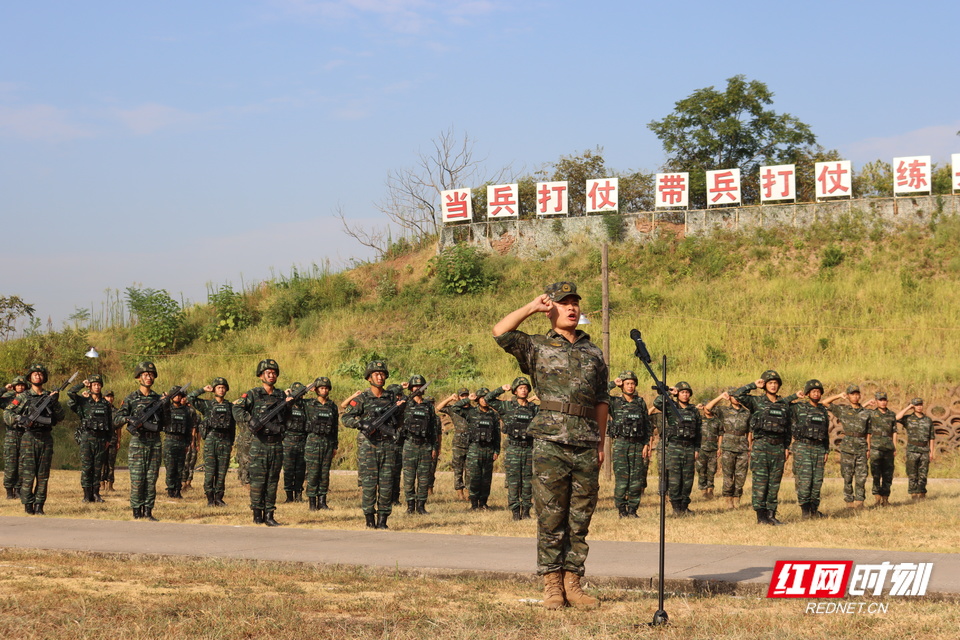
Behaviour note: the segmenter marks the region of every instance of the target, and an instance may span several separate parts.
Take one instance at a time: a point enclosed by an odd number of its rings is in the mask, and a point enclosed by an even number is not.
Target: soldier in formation
[[[451,461],[451,466],[453,473],[454,489],[459,500],[469,500],[465,494],[466,482],[466,458],[469,445],[466,422],[460,414],[453,410],[453,403],[469,398],[471,392],[466,388],[460,388],[457,393],[441,401],[436,407],[438,412],[447,418],[449,425],[443,432],[448,433],[453,430]]]
[[[310,511],[329,509],[327,500],[329,489],[330,473],[333,461],[339,449],[339,411],[337,406],[329,397],[332,387],[330,379],[322,376],[316,379],[315,390],[316,398],[305,401],[307,437],[305,447],[306,471],[306,487]]]
[[[113,405],[102,395],[103,379],[101,375],[95,374],[68,389],[68,407],[80,418],[79,433],[79,448],[81,468],[80,479],[84,503],[103,502],[100,492],[102,472],[108,453],[108,446],[115,432],[113,421]]]
[[[791,423],[793,466],[797,496],[803,518],[823,518],[824,514],[819,511],[821,486],[823,481],[825,464],[829,454],[829,413],[820,401],[823,393],[823,387],[819,380],[811,379],[805,385],[799,401],[791,405]]]
[[[711,400],[703,409],[706,416],[719,420],[719,438],[720,464],[723,477],[722,495],[729,509],[737,508],[741,499],[749,465],[749,458],[752,440],[749,428],[750,413],[731,393],[735,390],[731,388]],[[729,401],[729,406],[718,405],[721,400]]]
[[[236,435],[236,420],[233,415],[232,404],[225,398],[230,386],[226,378],[218,377],[210,384],[190,392],[189,397],[190,404],[204,417],[201,424],[204,458],[204,491],[207,501],[207,506],[226,506],[224,499],[226,475],[230,465],[231,451]],[[199,397],[204,393],[213,393],[213,399],[209,400]]]
[[[863,507],[865,499],[865,484],[868,472],[867,420],[868,416],[864,407],[860,404],[861,392],[857,385],[849,385],[844,394],[838,394],[825,399],[823,403],[840,423],[843,433],[843,438],[840,443],[840,469],[844,485],[844,501],[848,508]],[[846,400],[849,404],[833,404],[841,398]]]
[[[921,500],[926,498],[929,465],[935,456],[935,449],[934,444],[935,434],[933,422],[925,413],[923,398],[916,397],[896,415],[897,420],[902,426],[906,435],[906,450],[905,454],[906,472],[908,483],[908,492],[913,500]]]
[[[719,444],[721,421],[717,416],[707,416],[702,406],[698,406],[702,414],[702,429],[701,442],[695,466],[698,480],[698,488],[705,499],[712,500],[714,497],[715,481],[720,453]]]
[[[875,394],[875,402],[876,408],[867,409],[867,443],[869,454],[871,473],[873,480],[872,492],[877,506],[888,506],[889,498],[894,470],[895,447],[894,436],[896,432],[897,417],[888,406],[887,394],[881,391]]]
[[[652,431],[648,408],[643,398],[637,394],[637,376],[633,371],[625,370],[613,381],[612,386],[621,388],[622,396],[610,396],[608,434],[613,440],[612,448],[613,470],[615,479],[614,502],[620,518],[630,517],[638,518],[637,510],[647,484],[647,476],[651,451],[650,442]]]
[[[7,500],[20,499],[21,480],[19,473],[19,457],[24,428],[14,424],[6,424],[4,443],[4,485]],[[28,384],[25,376],[17,376],[13,381],[5,386],[6,391],[0,398],[0,409],[5,409],[13,400],[27,389]]]
[[[103,465],[100,476],[100,485],[102,491],[114,491],[115,474],[116,462],[122,438],[123,427],[112,427],[112,433],[107,443],[107,449]],[[115,395],[112,389],[104,392],[104,398],[109,404],[112,410],[115,408]]]
[[[287,503],[294,502],[302,502],[306,473],[306,464],[305,450],[307,438],[307,416],[304,399],[300,398],[291,401],[289,407],[289,415],[283,437],[283,466],[284,488]],[[300,382],[294,382],[290,389],[290,393],[297,393],[303,390],[305,385]]]
[[[454,408],[466,422],[469,445],[467,456],[467,474],[469,478],[469,495],[471,510],[488,509],[488,501],[492,483],[493,466],[500,453],[500,417],[487,403],[486,397],[489,393],[489,389],[481,388],[469,397],[454,404]],[[476,405],[470,405],[475,399]]]
[[[401,427],[402,441],[402,461],[404,496],[409,514],[428,515],[425,507],[428,497],[430,469],[433,461],[439,454],[440,438],[440,424],[432,402],[426,401],[418,391],[427,383],[422,375],[412,375],[406,387],[411,396],[404,407]]]
[[[529,519],[532,503],[532,455],[533,439],[529,433],[529,428],[538,411],[538,406],[528,400],[532,386],[527,378],[520,376],[511,383],[495,389],[486,395],[486,402],[501,418],[503,432],[507,438],[504,460],[508,505],[514,520]],[[514,395],[514,399],[508,401],[500,400],[498,396],[509,390]]]
[[[168,498],[182,499],[182,489],[188,448],[193,439],[196,423],[194,410],[186,401],[186,394],[181,390],[172,397],[169,413],[169,422],[163,427],[163,459],[166,476],[166,489]]]
[[[655,408],[666,413],[666,461],[668,492],[674,514],[680,516],[694,514],[689,508],[690,498],[694,480],[695,463],[699,453],[702,435],[702,418],[696,407],[691,404],[692,388],[687,382],[681,381],[669,390],[675,401],[676,413],[669,407],[664,406],[662,396],[657,396],[654,401]]]

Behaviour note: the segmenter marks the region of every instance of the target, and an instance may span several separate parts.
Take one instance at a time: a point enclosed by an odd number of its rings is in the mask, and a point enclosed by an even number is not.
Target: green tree
[[[878,159],[864,165],[855,174],[853,180],[854,197],[893,197],[893,178],[892,165],[888,162]]]
[[[663,119],[650,122],[648,126],[661,141],[668,157],[663,167],[665,171],[690,171],[690,202],[692,207],[704,208],[707,203],[704,171],[739,168],[741,173],[744,204],[759,201],[758,173],[760,165],[788,163],[794,158],[804,154],[804,148],[816,145],[816,138],[809,126],[789,114],[779,114],[766,107],[772,104],[774,95],[764,83],[738,75],[728,79],[726,89],[721,92],[712,86],[697,90],[687,97],[675,103],[675,110]]]
[[[22,318],[33,318],[36,309],[31,305],[26,303],[18,296],[0,296],[0,339],[5,340],[16,328],[17,322]]]
[[[182,338],[180,331],[184,324],[185,316],[179,304],[165,290],[143,289],[129,286],[126,290],[128,308],[137,320],[133,330],[137,347],[143,355],[154,355],[168,353],[175,350],[177,339]]]

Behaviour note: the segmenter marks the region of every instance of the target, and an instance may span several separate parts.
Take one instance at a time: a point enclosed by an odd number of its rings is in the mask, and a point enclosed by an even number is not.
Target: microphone
[[[630,337],[636,344],[635,356],[644,363],[650,365],[652,358],[647,349],[645,344],[642,339],[641,332],[635,328],[630,331]]]

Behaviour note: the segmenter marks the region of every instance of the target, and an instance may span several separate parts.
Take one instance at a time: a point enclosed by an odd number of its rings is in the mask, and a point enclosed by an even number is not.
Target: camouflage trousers
[[[19,489],[22,483],[19,474],[19,462],[21,443],[23,435],[23,430],[7,427],[4,440],[4,488],[9,489],[14,488]]]
[[[22,483],[20,491],[20,497],[23,504],[43,505],[47,496],[47,490],[54,445],[53,437],[50,430],[34,430],[26,429],[21,440],[18,472]]]
[[[403,466],[403,449],[405,440],[395,444],[395,458],[393,470],[393,474],[391,500],[394,505],[400,502],[401,483]]]
[[[192,439],[191,440],[190,444],[188,444],[185,455],[184,466],[182,474],[182,480],[183,484],[192,483],[193,478],[198,459],[199,453],[198,448]]]
[[[305,450],[307,438],[307,433],[288,433],[283,436],[283,462],[284,492],[303,492],[306,474],[306,465]]]
[[[439,447],[436,451],[436,456],[431,456],[431,460],[429,472],[428,477],[428,490],[432,490],[434,488],[436,476],[436,472],[439,461],[440,456],[440,452]]]
[[[100,481],[113,483],[115,480],[115,474],[116,462],[119,450],[120,436],[121,429],[115,429],[107,442],[106,452],[100,472]]]
[[[404,498],[408,503],[413,501],[426,502],[428,495],[430,467],[432,463],[434,447],[432,443],[426,442],[419,444],[412,439],[408,437],[403,444],[402,453],[402,461]]]
[[[536,439],[533,448],[533,496],[537,519],[537,574],[542,575],[562,570],[570,571],[582,576],[589,549],[586,539],[590,523],[598,501],[599,483],[599,458],[596,446],[581,447]]]
[[[494,462],[494,456],[498,453],[493,445],[483,445],[473,441],[468,448],[466,463],[466,473],[469,478],[469,496],[471,500],[476,499],[482,502],[489,498],[491,487]]]
[[[203,451],[204,463],[204,494],[223,494],[225,490],[225,481],[230,462],[233,440],[228,433],[210,429],[204,441]]]
[[[533,470],[532,466],[533,456],[533,450],[532,445],[523,445],[507,442],[504,457],[504,466],[506,481],[508,508],[512,511],[525,507],[530,508],[532,504],[532,484]]]
[[[930,459],[929,451],[919,452],[911,452],[909,451],[905,453],[906,459],[906,473],[908,480],[908,494],[927,494],[926,489]]]
[[[672,505],[676,508],[685,509],[690,503],[690,495],[694,484],[695,461],[697,450],[693,445],[674,441],[667,444],[666,453],[667,485],[668,495]]]
[[[83,430],[80,434],[79,452],[81,469],[80,474],[80,483],[82,488],[92,488],[99,487],[102,473],[102,469],[106,462],[108,444],[113,434],[112,430],[107,431],[91,430]]]
[[[749,462],[749,452],[722,451],[721,456],[721,466],[723,477],[723,483],[722,496],[727,497],[741,498],[748,470]]]
[[[250,444],[249,478],[250,482],[250,502],[252,510],[274,511],[276,507],[276,498],[280,475],[284,460],[284,446],[282,441],[272,442],[267,442],[266,438],[252,437]]]
[[[776,511],[778,507],[778,496],[786,459],[785,449],[783,445],[763,438],[754,439],[751,456],[752,488],[752,505],[754,510],[765,509]]]
[[[162,444],[159,432],[149,434],[132,435],[128,447],[128,465],[130,476],[131,489],[130,494],[130,507],[136,509],[143,507],[154,508],[156,496],[156,484],[158,477],[162,454]]]
[[[614,504],[618,509],[625,508],[634,509],[638,507],[643,493],[647,486],[647,479],[649,460],[642,455],[644,444],[624,438],[614,438],[612,446],[612,461],[615,480],[614,493]]]
[[[824,476],[825,457],[828,451],[824,446],[797,440],[792,444],[793,470],[798,501],[798,505],[811,505],[815,511],[819,506],[821,490]]]
[[[181,490],[183,482],[183,476],[187,451],[189,444],[189,436],[177,434],[166,433],[163,442],[163,463],[165,468],[166,484],[166,490],[171,491]]]
[[[252,441],[254,437],[251,431],[244,425],[238,425],[237,430],[237,434],[234,445],[234,453],[238,466],[237,475],[238,479],[242,485],[250,485],[249,467],[250,461],[250,449]]]
[[[882,451],[874,449],[870,451],[870,467],[873,478],[873,483],[872,494],[880,496],[889,496],[894,472],[894,451],[890,450],[886,450]]]
[[[718,466],[718,457],[716,449],[710,450],[701,449],[695,464],[696,473],[698,478],[698,490],[715,489],[715,478]]]
[[[359,439],[359,472],[362,489],[361,508],[365,515],[373,514],[388,515],[392,512],[392,500],[394,476],[394,469],[396,462],[396,443],[390,440],[372,442],[364,436]]]
[[[465,447],[458,447],[454,446],[452,450],[451,466],[453,470],[454,484],[454,489],[457,491],[464,489],[466,486],[466,458],[468,449]]]
[[[338,444],[331,436],[311,433],[307,437],[304,451],[306,463],[306,490],[308,497],[324,497],[328,494],[330,474],[334,453],[337,449]]]
[[[868,472],[868,461],[866,448],[864,447],[852,452],[840,452],[840,469],[844,484],[844,502],[865,501],[865,485]]]

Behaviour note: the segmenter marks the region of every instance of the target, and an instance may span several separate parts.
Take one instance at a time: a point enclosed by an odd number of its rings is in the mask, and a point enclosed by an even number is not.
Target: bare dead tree
[[[340,220],[342,228],[347,235],[353,238],[362,245],[372,249],[376,254],[378,260],[382,260],[385,256],[389,248],[390,238],[389,229],[377,227],[368,229],[358,224],[352,224],[348,221],[341,205],[338,205],[334,215]]]

